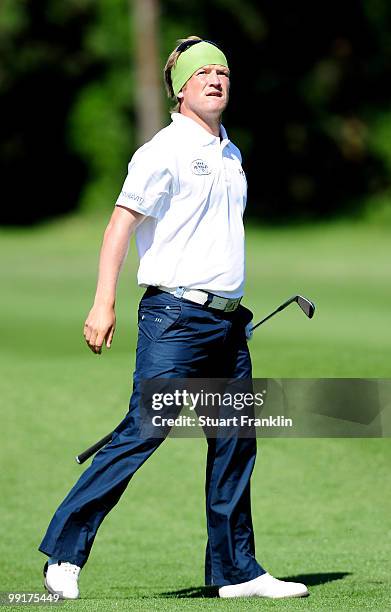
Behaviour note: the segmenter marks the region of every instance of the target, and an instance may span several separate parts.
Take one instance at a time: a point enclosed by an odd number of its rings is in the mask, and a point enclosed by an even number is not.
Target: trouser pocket
[[[138,325],[140,332],[152,341],[158,341],[169,330],[177,323],[181,314],[181,305],[159,305],[140,305],[138,315]]]

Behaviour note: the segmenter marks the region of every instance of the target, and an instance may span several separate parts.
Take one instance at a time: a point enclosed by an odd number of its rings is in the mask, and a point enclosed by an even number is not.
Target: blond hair
[[[165,85],[168,97],[173,100],[176,100],[176,104],[171,110],[171,112],[178,112],[180,106],[180,102],[174,94],[171,76],[171,72],[172,68],[176,65],[178,58],[182,52],[177,50],[178,46],[183,43],[188,41],[195,40],[199,41],[204,40],[197,36],[189,36],[189,37],[178,40],[174,50],[170,54],[167,60],[166,64],[164,68],[164,77]]]

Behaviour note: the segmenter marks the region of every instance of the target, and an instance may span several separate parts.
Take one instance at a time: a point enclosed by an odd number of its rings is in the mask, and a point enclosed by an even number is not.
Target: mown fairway
[[[203,489],[205,441],[169,439],[135,477],[121,501],[102,525],[89,561],[81,575],[82,600],[64,604],[68,610],[174,610],[197,609],[240,610],[272,609],[293,610],[390,610],[390,472],[391,450],[389,440],[301,439],[259,439],[259,456],[253,479],[253,512],[259,561],[277,577],[296,577],[310,585],[310,598],[283,602],[218,600],[202,587],[205,535]],[[135,282],[136,260],[134,243],[119,287],[117,332],[111,351],[95,357],[84,345],[82,327],[93,297],[99,244],[106,220],[76,217],[34,230],[0,233],[1,297],[1,405],[3,437],[1,447],[1,591],[42,591],[41,569],[45,558],[36,550],[52,514],[81,471],[73,456],[115,426],[126,412],[131,383],[135,342],[136,305],[141,293]],[[391,377],[390,330],[391,283],[389,229],[341,224],[294,229],[248,230],[248,288],[245,302],[259,320],[292,294],[300,292],[317,302],[315,318],[309,322],[294,305],[257,330],[251,345],[255,375],[261,377]]]

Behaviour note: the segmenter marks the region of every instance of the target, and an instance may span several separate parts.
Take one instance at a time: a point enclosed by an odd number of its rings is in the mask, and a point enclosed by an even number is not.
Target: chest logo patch
[[[193,173],[197,175],[206,175],[211,174],[211,171],[206,161],[205,161],[201,159],[195,159],[191,164],[191,168]]]

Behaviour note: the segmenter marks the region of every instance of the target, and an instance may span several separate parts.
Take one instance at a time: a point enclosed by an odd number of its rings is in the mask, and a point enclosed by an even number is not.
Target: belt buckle
[[[227,304],[227,298],[224,298],[220,296],[213,295],[212,301],[210,302],[209,306],[210,308],[214,308],[225,311]]]

